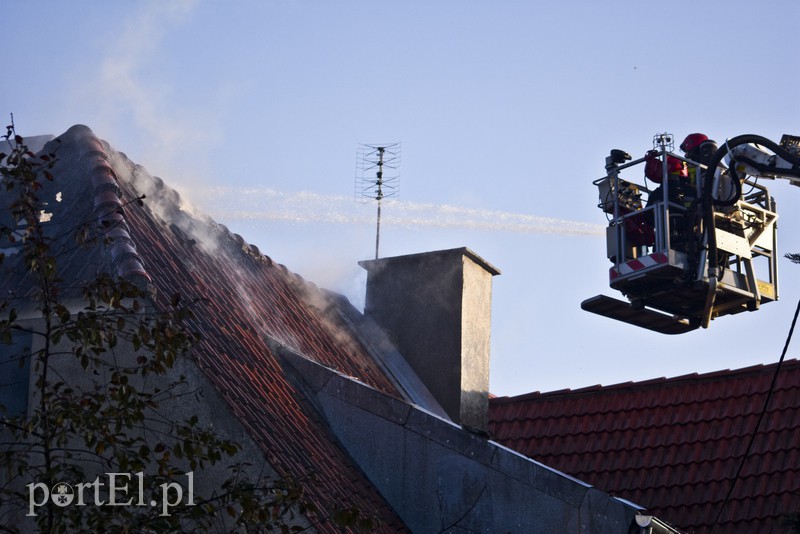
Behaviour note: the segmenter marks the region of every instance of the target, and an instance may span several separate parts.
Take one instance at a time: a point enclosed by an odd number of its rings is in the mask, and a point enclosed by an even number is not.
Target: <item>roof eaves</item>
[[[641,527],[643,532],[646,532],[650,534],[681,534],[683,531],[678,530],[667,523],[653,516],[641,514],[636,516],[636,522],[637,526]]]

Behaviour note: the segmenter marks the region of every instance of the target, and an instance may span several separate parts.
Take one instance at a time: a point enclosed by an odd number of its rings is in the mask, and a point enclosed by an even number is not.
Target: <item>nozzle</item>
[[[606,163],[605,167],[607,171],[609,171],[615,168],[620,164],[632,159],[631,155],[624,151],[619,149],[612,149],[609,156],[606,159]]]

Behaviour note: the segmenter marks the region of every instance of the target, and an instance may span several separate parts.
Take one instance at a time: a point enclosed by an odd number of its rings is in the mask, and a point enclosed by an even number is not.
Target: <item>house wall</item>
[[[242,449],[232,457],[224,453],[222,460],[214,465],[207,464],[192,470],[188,464],[176,459],[172,462],[184,472],[192,471],[195,502],[224,492],[222,484],[231,474],[229,468],[237,463],[249,463],[247,474],[252,482],[266,486],[280,477],[266,460],[263,451],[251,438],[236,416],[192,358],[186,355],[178,359],[165,375],[149,375],[146,381],[137,375],[129,376],[132,387],[150,391],[158,388],[167,393],[159,404],[157,412],[168,420],[164,423],[157,422],[158,416],[148,423],[148,436],[164,440],[168,447],[175,441],[158,433],[170,431],[169,423],[186,421],[193,416],[197,416],[199,427],[212,428],[217,438],[236,442]],[[56,377],[72,387],[91,387],[91,379],[95,378],[101,383],[110,379],[111,370],[84,371],[75,357],[69,354],[70,345],[63,344],[52,348],[53,354],[62,354],[54,358],[50,376]],[[27,510],[8,513],[11,509],[10,503],[0,503],[0,523],[14,524],[21,532],[36,532],[34,517],[26,517]],[[115,361],[118,366],[133,365],[138,352],[127,342],[122,342],[104,356],[107,361]],[[96,475],[107,481],[106,473],[115,469],[110,465],[99,470],[92,458],[81,460],[77,456],[74,462],[80,462],[89,480],[62,480],[72,486],[79,482],[91,482]],[[39,398],[35,372],[29,375],[28,416],[33,414]],[[14,481],[15,486],[27,495],[27,484],[38,482],[35,472],[28,477],[24,476]],[[229,518],[222,513],[215,532],[230,532]],[[301,513],[292,523],[309,528],[309,532],[315,531]],[[186,380],[185,385],[171,389],[169,385],[182,374]],[[42,347],[43,340],[39,338],[32,346],[33,353]],[[5,473],[0,472],[0,486],[6,482]],[[27,321],[29,327],[36,328],[37,321]],[[0,442],[7,442],[7,436],[0,433]],[[151,450],[158,440],[149,439]],[[132,496],[121,495],[118,500],[124,501]],[[84,448],[84,443],[75,443],[76,448]],[[187,479],[177,477],[181,482]]]

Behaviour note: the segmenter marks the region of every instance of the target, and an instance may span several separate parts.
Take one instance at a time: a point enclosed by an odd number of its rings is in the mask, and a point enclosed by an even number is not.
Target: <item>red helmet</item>
[[[693,149],[697,147],[702,143],[708,140],[707,136],[701,133],[694,133],[688,135],[680,145],[680,149],[685,153],[687,153]]]

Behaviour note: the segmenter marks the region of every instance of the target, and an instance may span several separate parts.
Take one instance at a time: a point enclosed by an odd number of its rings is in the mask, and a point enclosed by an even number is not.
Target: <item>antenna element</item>
[[[398,172],[400,164],[400,143],[390,143],[392,144],[372,145],[362,144],[358,146],[357,155],[355,189],[355,195],[357,199],[373,199],[377,201],[377,221],[375,255],[375,259],[379,258],[380,231],[382,200],[388,197],[392,197],[398,195],[397,184],[399,176]]]

